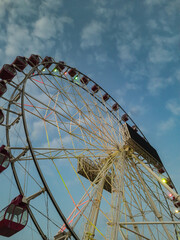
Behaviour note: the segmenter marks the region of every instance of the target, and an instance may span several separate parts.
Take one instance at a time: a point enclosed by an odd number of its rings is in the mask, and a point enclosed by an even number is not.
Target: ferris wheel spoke
[[[86,205],[86,206],[80,214],[76,221],[73,225],[74,228],[78,222],[83,215],[84,211],[85,211],[89,204],[93,199],[98,190],[99,183],[100,185],[102,180],[103,182],[103,176],[107,175],[103,171],[108,172],[108,171],[111,167],[113,163],[113,162],[116,155],[115,154],[113,158],[113,156],[111,156],[108,161],[108,158],[107,161],[103,168],[100,170],[97,176],[93,182],[92,182],[90,187],[86,190],[86,192],[79,202],[78,205],[80,205],[85,199],[87,195],[89,196],[89,200],[87,204]],[[96,186],[92,188],[93,185],[95,185]]]
[[[141,201],[140,206],[142,206],[142,203],[147,203],[145,204],[149,207],[151,206],[149,202],[149,200],[146,194],[146,192],[144,192],[144,188],[140,183],[140,181],[138,177],[133,170],[133,168],[129,168],[130,175],[129,173],[127,177],[129,179],[130,183],[132,183],[133,188],[134,186],[135,193],[139,193],[137,194],[141,197]],[[132,197],[134,196],[132,195],[131,195]]]
[[[32,82],[32,83],[36,84],[34,83],[37,82],[47,86],[48,87],[53,90],[58,90],[57,87],[55,87],[46,83],[43,82],[41,77],[40,80],[34,78],[32,78],[37,76],[39,75],[34,75],[33,77],[29,77],[29,78]],[[43,89],[39,86],[41,85],[35,85],[38,86],[41,91]]]
[[[27,171],[27,170],[22,164],[18,162],[18,163],[22,169],[23,169],[25,173],[27,173],[29,177],[31,177],[34,182],[40,187],[41,190],[42,188],[42,187],[40,183],[31,175],[29,171]],[[24,192],[25,192],[25,191],[24,190]]]
[[[124,196],[123,195],[123,200],[125,204],[125,208],[127,209],[129,215],[129,219],[130,218],[132,222],[135,222],[135,219],[132,213],[131,209],[128,204],[127,201],[126,201]],[[133,225],[134,233],[140,236],[140,232],[138,226],[134,225],[136,226]]]
[[[43,80],[40,74],[39,76],[40,78],[42,83],[43,83],[44,88],[45,86],[45,91],[43,91],[41,87],[38,85],[38,86],[41,90],[41,91],[45,92],[46,90],[46,94],[50,97],[50,94],[45,82]],[[37,85],[35,82],[33,83],[36,85]],[[42,74],[43,74],[43,73],[42,72]]]
[[[148,221],[147,220],[145,213],[146,213],[144,210],[142,205],[144,201],[149,207],[149,203],[148,202],[140,192],[138,179],[135,181],[131,177],[135,175],[130,173],[128,177],[129,181],[126,185],[130,192],[130,198],[134,201],[135,207],[136,205],[135,209],[137,209],[140,214],[141,212],[141,215],[144,221]],[[147,227],[151,237],[156,240],[156,238],[153,233],[149,225],[147,223]],[[135,187],[135,182],[136,182],[137,183]],[[133,186],[134,190],[132,188]],[[136,216],[137,215],[133,216],[136,217]],[[130,206],[131,208],[131,203]],[[126,180],[125,181],[126,183]]]
[[[59,112],[58,112],[47,105],[43,103],[39,100],[35,98],[28,94],[26,94],[27,96],[38,102],[42,105],[56,113],[56,116],[57,114],[59,120],[60,120],[60,116],[61,116],[66,119],[69,120],[70,120],[71,123],[72,119],[69,115],[68,117],[65,115]],[[101,138],[94,132],[90,132],[90,130],[84,127],[83,126],[78,124],[78,122],[73,119],[73,122],[83,130],[95,138],[95,137],[101,140],[102,142],[102,136]],[[46,119],[45,121],[52,124],[52,125],[56,125]],[[40,114],[39,118],[42,119],[43,119],[43,116]],[[30,101],[31,105],[32,103],[29,99],[28,97],[28,100]],[[64,123],[65,122],[61,121],[63,124],[64,126]],[[104,141],[107,141],[105,138]],[[63,130],[65,129],[60,128]],[[74,134],[71,135],[75,136]],[[33,115],[35,114],[33,113],[32,113]],[[37,112],[37,109],[36,110]]]
[[[109,117],[109,113],[105,107],[106,106],[102,106],[105,108],[103,110],[101,107],[97,107],[97,102],[92,101],[95,99],[91,98],[90,100],[90,102],[88,98],[88,100],[89,102],[86,101],[84,99],[77,87],[74,86],[73,89],[74,90],[76,94],[74,95],[78,94],[78,96],[79,96],[82,103],[83,103],[85,107],[89,111],[87,112],[92,114],[93,117],[94,115],[94,120],[96,120],[96,121],[102,128],[102,122],[105,123],[108,121],[102,121],[103,120],[105,120],[102,113],[102,112],[106,113],[103,115],[108,115]],[[95,109],[97,109],[99,116],[94,114],[96,113],[90,108],[91,104],[92,103],[93,108],[95,105]],[[88,120],[92,122],[92,120],[88,117],[90,116],[85,116]],[[108,137],[112,138],[113,136],[113,134],[107,134],[109,135]],[[106,134],[106,131],[103,131],[101,130],[103,134]],[[106,126],[106,130],[110,130],[109,128],[107,129],[107,124]],[[95,123],[93,120],[93,124],[95,124]],[[97,125],[96,123],[96,128],[97,126]],[[98,130],[99,128],[99,127],[97,128]],[[101,118],[101,121],[100,120]]]
[[[146,210],[144,207],[144,210],[142,210],[148,217],[148,214],[154,209],[151,210],[151,205],[149,204],[150,203],[145,200],[147,199],[144,199],[144,203],[145,201],[147,205],[145,206],[147,206],[146,209],[148,206],[148,209]],[[143,197],[140,193],[141,199],[143,199]],[[148,210],[149,209],[150,207],[150,210]]]
[[[134,194],[136,194],[136,198],[138,200],[140,195],[141,199],[143,199],[141,195],[139,193],[139,189],[138,191],[136,190],[133,192],[132,193],[132,198],[133,196],[135,203],[136,201],[134,197]],[[140,213],[145,213],[145,210],[142,210],[142,206],[141,202],[143,201],[139,201],[139,202],[141,206],[140,211],[142,212]],[[153,234],[149,226],[147,225],[149,229],[151,237],[152,235],[153,237]],[[146,219],[144,214],[141,215],[143,216],[145,221],[148,220]],[[132,185],[134,185],[134,181],[132,181]],[[135,187],[133,188],[137,189],[137,187]],[[148,217],[148,213],[147,211],[147,215]],[[154,239],[156,239],[155,236]],[[135,193],[137,192],[138,194]]]
[[[141,183],[144,188],[145,191],[148,197],[153,211],[155,215],[158,219],[158,220],[162,222],[163,221],[163,217],[162,216],[158,210],[153,200],[152,199],[150,194],[148,190],[144,181],[140,175],[134,163],[132,161],[132,163]],[[162,226],[169,240],[172,240],[173,239],[165,225],[162,224]]]
[[[72,106],[74,106],[75,110],[76,108],[78,113],[79,111],[83,117],[83,114],[84,116],[83,119],[85,122],[85,123],[89,125],[88,123],[91,122],[93,124],[95,124],[95,122],[90,119],[86,114],[85,116],[84,113],[85,112],[83,112],[77,108],[77,104],[76,106],[73,101],[70,99],[69,94],[67,94],[65,95],[63,92],[62,94],[66,96],[67,99],[67,100],[71,102]],[[72,89],[78,93],[78,95],[81,99],[81,101],[82,101],[84,105],[83,107],[87,108],[88,112],[92,112],[91,113],[94,114],[93,112],[94,111],[89,108],[90,104],[86,104],[88,103],[86,98],[86,102],[84,99],[77,89],[75,88],[73,84],[70,85],[72,85]],[[98,127],[96,123],[95,127],[98,129],[100,128]],[[95,119],[98,119],[97,115],[96,117],[95,115]],[[86,118],[87,120],[89,122],[86,122]],[[76,100],[76,97],[73,98]],[[76,96],[75,93],[74,96]]]
[[[162,202],[163,198],[165,197],[162,191],[161,189],[161,193],[162,192],[160,195],[159,189],[160,191],[159,185],[158,187],[157,182],[154,182],[152,177],[149,179],[153,181],[149,183],[153,183],[154,187],[154,189],[152,189],[150,185],[146,184],[147,187],[152,196],[154,197],[159,205],[160,210],[162,207],[165,212],[166,210],[166,212],[169,216],[170,218],[171,216],[172,215],[168,212],[167,207],[165,204],[165,202]],[[141,171],[138,167],[139,171],[140,173]],[[147,180],[146,183],[148,182]]]
[[[97,147],[96,146],[89,142],[88,142],[81,138],[79,136],[72,133],[68,131],[65,131],[65,129],[61,127],[59,127],[62,131],[69,134],[70,135],[71,135],[76,138],[83,142],[89,143],[87,144],[91,146],[93,147]],[[35,114],[27,109],[24,110],[26,111],[33,115],[37,117],[41,120],[43,119],[38,115]],[[57,125],[53,123],[53,122],[46,119],[45,118],[45,122],[46,122],[53,126],[57,127]],[[98,150],[98,147],[97,148]]]

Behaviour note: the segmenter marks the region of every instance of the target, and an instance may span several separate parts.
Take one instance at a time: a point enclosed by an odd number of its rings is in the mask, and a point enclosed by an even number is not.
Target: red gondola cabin
[[[4,81],[0,81],[0,97],[4,95],[3,94],[7,91],[7,87],[5,82]]]
[[[129,120],[127,119],[129,119],[127,114],[126,113],[121,116],[121,120],[125,122]]]
[[[58,64],[57,62],[55,69],[56,69],[60,72],[62,72],[64,70],[65,66],[63,65],[66,64],[62,61],[61,60]]]
[[[135,125],[133,125],[132,128],[135,132],[138,132],[137,126]]]
[[[9,83],[16,75],[17,74],[15,69],[12,65],[6,64],[5,63],[0,71],[0,78],[4,80],[7,80]]]
[[[74,77],[76,74],[76,70],[74,69],[70,69],[68,72],[68,74],[72,77]]]
[[[180,201],[176,201],[175,203],[174,201],[174,205],[177,209],[178,208],[180,207]]]
[[[27,62],[25,57],[19,56],[17,56],[13,63],[12,63],[15,68],[19,71],[22,72],[25,68],[27,66]]]
[[[0,235],[7,237],[9,237],[15,234],[20,231],[26,226],[28,221],[28,217],[27,204],[23,203],[22,200],[23,196],[21,195],[20,195],[13,199],[9,205],[0,212]]]
[[[28,62],[28,64],[32,67],[33,67],[39,64],[40,62],[39,56],[34,54],[33,54],[29,57]]]
[[[103,95],[103,100],[106,101],[111,97],[106,93]]]
[[[94,93],[97,93],[99,90],[100,89],[98,85],[95,84],[92,88],[91,88]]]
[[[80,80],[82,84],[83,84],[87,85],[89,81],[90,80],[85,77],[82,77]]]
[[[119,107],[118,103],[115,103],[112,107],[113,112],[114,111],[116,111],[120,108]]]
[[[162,174],[166,171],[165,170],[163,167],[159,167],[158,170],[159,173]]]
[[[46,56],[43,60],[42,63],[44,66],[44,67],[48,69],[52,64],[53,63],[53,59],[50,57]]]
[[[0,148],[0,173],[4,171],[9,166],[10,160],[10,156],[9,152],[5,149],[5,145],[2,145]]]
[[[4,121],[4,115],[2,110],[0,108],[0,123],[1,125]]]

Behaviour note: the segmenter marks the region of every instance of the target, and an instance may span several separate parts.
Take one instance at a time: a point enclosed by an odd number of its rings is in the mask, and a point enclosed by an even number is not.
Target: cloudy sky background
[[[17,55],[29,57],[32,53],[41,55],[42,57],[51,56],[57,61],[61,60],[76,68],[90,77],[100,85],[115,98],[132,117],[150,142],[157,150],[162,160],[177,188],[180,192],[180,179],[179,175],[180,165],[180,131],[179,127],[180,117],[180,16],[180,0],[112,0],[70,0],[15,0],[0,0],[0,65],[12,62]]]

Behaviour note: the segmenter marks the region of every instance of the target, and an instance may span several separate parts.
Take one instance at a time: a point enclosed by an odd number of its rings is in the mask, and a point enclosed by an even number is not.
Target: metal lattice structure
[[[156,150],[152,147],[136,124],[121,106],[100,86],[86,75],[62,62],[57,62],[51,57],[42,58],[36,55],[31,55],[30,59],[17,57],[11,65],[4,65],[0,72],[0,92],[2,103],[0,115],[1,128],[4,132],[3,139],[6,151],[10,155],[9,159],[14,177],[20,194],[24,196],[34,232],[43,239],[81,239],[85,240],[106,239],[111,240],[124,239],[144,239],[165,240],[178,239],[179,229],[179,217],[180,197],[177,193],[175,187]],[[1,171],[6,171],[4,166]],[[23,231],[29,231],[26,227]]]

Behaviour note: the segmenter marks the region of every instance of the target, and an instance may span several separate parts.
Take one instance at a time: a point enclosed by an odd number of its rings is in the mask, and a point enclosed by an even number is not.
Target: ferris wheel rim
[[[24,99],[24,92],[25,86],[28,78],[28,74],[23,81],[22,80],[23,84],[22,99]],[[23,114],[25,112],[23,108],[25,108],[24,107],[23,100],[21,103],[21,107],[23,110]],[[33,152],[32,144],[30,148]],[[25,117],[25,116],[22,116],[24,121]],[[72,68],[70,66],[66,65],[67,66],[70,68]],[[95,83],[92,79],[91,81],[94,83]],[[97,98],[96,97],[96,96],[93,95],[93,97]],[[25,130],[27,127],[28,126],[25,126]],[[55,64],[58,62],[53,62]],[[83,75],[87,77],[87,76],[81,73]],[[89,76],[88,79],[90,79]],[[84,88],[81,86],[80,86],[80,87]],[[40,63],[39,66],[41,65]],[[35,66],[34,69],[36,68]],[[79,70],[78,72],[80,73]],[[103,90],[106,92],[104,89]],[[113,97],[112,99],[114,100]],[[124,109],[123,111],[125,112]],[[134,123],[132,120],[131,121]],[[51,75],[50,73],[49,75]],[[33,73],[33,70],[32,71]],[[112,112],[111,113],[112,115]]]
[[[28,212],[30,215],[32,220],[36,227],[36,228],[42,237],[43,240],[47,240],[47,238],[43,232],[41,228],[36,220],[36,219],[29,206],[27,205]],[[14,162],[11,162],[11,166],[12,170],[15,180],[16,183],[19,191],[22,196],[24,196],[25,195],[20,183],[16,169],[14,165]],[[6,118],[6,133],[7,145],[10,146],[9,129],[9,127],[7,127],[9,124],[9,113],[11,112],[7,111]],[[11,96],[11,100],[12,100],[17,90],[17,87],[12,94]],[[10,102],[12,101],[10,101],[8,105],[8,111],[10,108],[12,103]],[[12,154],[11,155],[12,157]]]

